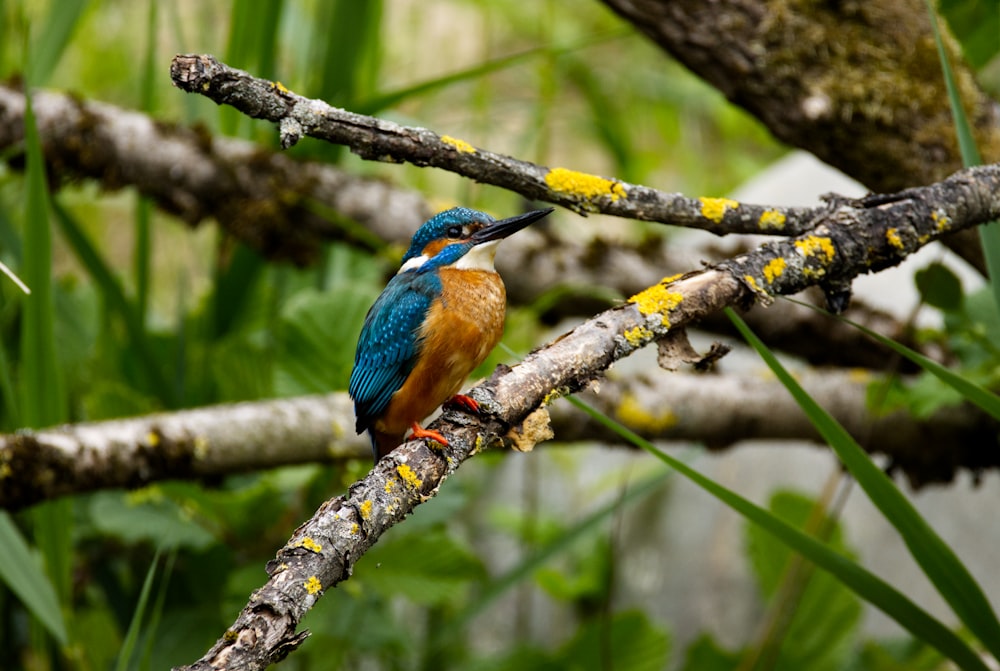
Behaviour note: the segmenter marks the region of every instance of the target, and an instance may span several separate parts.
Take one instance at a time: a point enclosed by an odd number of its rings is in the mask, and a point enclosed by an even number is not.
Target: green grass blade
[[[155,602],[152,608],[147,628],[147,635],[142,658],[139,667],[142,671],[148,671],[153,668],[152,662],[154,645],[156,641],[156,633],[163,615],[174,565],[179,551],[178,547],[174,547],[168,552]]]
[[[378,38],[384,9],[382,0],[369,0],[363,3],[352,0],[335,0],[328,9],[325,33],[321,43],[324,47],[319,61],[313,64],[318,68],[319,82],[318,96],[334,104],[353,108],[353,102],[360,97],[365,97],[377,80],[381,46]]]
[[[177,398],[172,387],[168,384],[159,360],[146,335],[141,318],[134,305],[129,301],[121,284],[110,267],[91,243],[79,223],[56,201],[53,208],[61,234],[77,258],[97,285],[109,308],[121,318],[124,324],[130,345],[141,364],[151,389],[156,392],[169,407],[176,407]]]
[[[0,510],[0,578],[27,608],[46,628],[59,643],[65,646],[68,641],[67,632],[56,594],[49,580],[30,551],[29,547],[9,516],[6,512]]]
[[[161,552],[158,548],[147,571],[135,609],[118,655],[115,667],[115,671],[125,671],[130,668],[129,663],[136,645],[145,615],[149,598]]]
[[[509,68],[542,56],[556,57],[584,49],[599,44],[623,37],[629,33],[624,31],[593,37],[562,47],[551,47],[545,46],[532,48],[506,56],[493,59],[466,69],[421,82],[392,91],[382,93],[358,102],[352,106],[352,110],[370,115],[399,104],[409,98],[427,94],[458,83],[475,80],[486,75]]]
[[[87,0],[60,0],[50,4],[49,14],[40,34],[32,47],[32,57],[28,74],[28,80],[36,87],[45,84],[57,65],[79,22],[84,10],[88,4]]]
[[[634,432],[575,398],[567,398],[594,419],[626,440],[652,454],[709,493],[801,554],[820,568],[830,573],[862,598],[881,610],[917,638],[933,647],[965,670],[983,671],[988,668],[975,652],[957,635],[892,586],[854,562],[835,552],[817,540],[728,489],[718,484],[677,459],[663,452]]]
[[[963,163],[967,167],[981,164],[981,157],[976,144],[972,128],[964,109],[955,79],[941,36],[939,22],[930,0],[924,0],[933,31],[945,82]],[[1000,308],[1000,223],[994,221],[979,227],[980,237],[994,299]],[[996,338],[1000,338],[1000,334],[992,334]]]
[[[466,627],[476,616],[484,611],[502,595],[531,576],[551,558],[564,551],[575,542],[625,506],[655,491],[672,474],[668,471],[651,477],[628,489],[624,496],[616,498],[578,522],[506,573],[488,584],[481,594],[438,631],[436,644],[440,645],[449,636]]]
[[[34,293],[25,297],[21,330],[21,408],[24,425],[34,428],[55,425],[67,418],[67,403],[55,341],[55,313],[52,274],[52,235],[49,217],[50,203],[42,150],[33,110],[30,80],[25,88],[26,191],[23,274]],[[70,594],[72,550],[72,510],[70,501],[51,501],[36,507],[32,512],[35,542],[41,552],[57,599],[68,605]],[[30,54],[28,72],[32,72]]]
[[[870,499],[900,534],[914,559],[962,622],[987,648],[996,658],[1000,660],[1000,625],[990,604],[979,585],[951,549],[926,522],[886,474],[873,463],[867,454],[841,425],[814,401],[732,309],[726,309],[727,315],[744,337],[793,396],[818,431],[834,450]]]
[[[53,425],[63,420],[65,415],[65,404],[54,336],[54,302],[51,276],[52,244],[49,217],[49,197],[42,152],[30,95],[26,89],[25,127],[27,160],[25,184],[26,194],[24,229],[24,243],[23,278],[34,293],[24,297],[24,314],[21,332],[21,369],[22,399],[21,408],[25,425],[34,428]]]
[[[810,304],[792,300],[797,304],[809,307],[852,326],[886,347],[891,349],[937,377],[960,393],[963,397],[1000,422],[1000,397],[981,385],[965,378],[935,361],[893,340],[839,315],[833,315]]]
[[[140,326],[144,327],[147,313],[150,282],[151,232],[152,202],[136,193],[135,216],[135,237],[133,259],[133,266],[136,300],[136,313]],[[159,23],[157,7],[160,3],[156,0],[150,0],[148,10],[145,40],[145,52],[140,84],[140,107],[144,112],[152,113],[154,105],[155,83],[157,79],[157,67],[156,36]]]

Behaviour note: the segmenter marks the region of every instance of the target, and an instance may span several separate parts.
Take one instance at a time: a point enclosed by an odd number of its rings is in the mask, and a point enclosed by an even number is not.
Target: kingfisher
[[[506,289],[493,264],[499,242],[552,212],[553,208],[537,210],[498,221],[483,212],[460,207],[439,213],[423,224],[415,233],[399,269],[368,311],[360,334],[348,391],[355,404],[356,432],[369,432],[375,463],[400,444],[409,429],[414,438],[429,438],[447,446],[447,441],[438,431],[424,429],[419,423],[448,400],[471,411],[478,411],[478,404],[468,396],[456,395],[470,373],[488,356],[503,334],[506,305]]]

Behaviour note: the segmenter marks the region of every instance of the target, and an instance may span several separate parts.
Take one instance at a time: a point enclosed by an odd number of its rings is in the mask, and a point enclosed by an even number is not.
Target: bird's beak
[[[475,245],[492,241],[500,240],[509,236],[551,213],[555,208],[547,208],[528,212],[514,217],[497,221],[473,233],[470,239]]]

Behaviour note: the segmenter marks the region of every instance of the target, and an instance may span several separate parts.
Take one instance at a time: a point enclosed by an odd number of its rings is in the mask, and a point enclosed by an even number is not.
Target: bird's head
[[[461,207],[447,210],[436,215],[426,222],[417,230],[405,255],[399,273],[422,268],[439,268],[449,266],[470,269],[492,270],[497,245],[505,238],[552,212],[553,208],[538,210],[498,221],[483,212]]]

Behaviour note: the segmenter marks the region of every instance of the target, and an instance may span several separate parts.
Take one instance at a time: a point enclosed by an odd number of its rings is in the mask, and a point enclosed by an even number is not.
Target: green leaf
[[[125,327],[129,345],[124,354],[135,359],[151,390],[156,390],[169,406],[175,406],[177,400],[173,386],[168,384],[158,356],[150,342],[144,329],[142,316],[126,295],[121,283],[106,260],[92,243],[77,220],[56,201],[53,206],[55,219],[63,238],[99,289],[101,296],[113,313],[118,315]]]
[[[703,634],[687,648],[685,661],[682,671],[732,671],[739,667],[740,657],[739,653],[731,653],[726,651],[708,634]]]
[[[778,635],[780,640],[767,642],[777,645],[780,652],[775,664],[780,668],[807,668],[814,671],[839,671],[846,667],[851,650],[850,643],[859,623],[862,611],[859,598],[828,573],[812,571],[808,566],[789,578],[789,569],[793,560],[793,554],[786,545],[756,525],[748,525],[746,530],[749,556],[764,593],[774,598],[776,594],[787,600],[778,605],[790,620]],[[773,495],[769,506],[772,513],[795,527],[805,529],[809,523],[824,530],[826,546],[853,561],[856,557],[845,546],[840,527],[827,518],[813,521],[816,503],[805,497],[791,492],[778,492]],[[788,593],[778,590],[789,580],[804,580],[804,588],[794,601],[788,600]]]
[[[964,296],[961,282],[955,273],[942,263],[936,262],[916,272],[915,277],[915,282],[922,299],[926,303],[944,311],[956,311],[961,308]]]
[[[881,344],[893,350],[935,376],[956,390],[965,398],[989,414],[995,419],[1000,420],[1000,397],[966,377],[959,375],[938,363],[911,349],[897,342],[859,324],[838,315],[831,316],[853,326]]]
[[[884,516],[899,532],[914,559],[961,620],[996,657],[1000,660],[1000,625],[988,600],[975,580],[951,549],[927,523],[883,471],[877,467],[841,425],[812,399],[735,312],[728,308],[725,313],[795,399],[813,424]]]
[[[824,570],[829,572],[862,598],[881,610],[912,634],[933,646],[966,670],[987,671],[987,667],[976,653],[961,638],[899,591],[862,567],[732,491],[718,484],[672,456],[663,452],[634,432],[574,397],[566,398],[595,420],[629,442],[647,451],[751,521],[759,525]]]
[[[23,537],[12,521],[8,513],[0,510],[0,578],[25,606],[46,628],[61,645],[66,645],[68,641],[67,632],[55,591]]]
[[[436,605],[451,601],[465,592],[471,582],[484,576],[483,564],[472,551],[442,530],[438,530],[385,538],[359,561],[354,576],[388,598],[402,595],[419,604]]]
[[[161,549],[170,549],[178,547],[186,547],[197,551],[206,549],[216,541],[213,535],[191,519],[181,507],[169,499],[157,497],[154,490],[141,490],[130,495],[124,495],[118,492],[100,492],[94,495],[89,505],[89,514],[94,528],[104,534],[116,537],[129,544],[147,542]]]
[[[559,668],[570,668],[582,671],[600,671],[611,668],[635,671],[660,671],[666,667],[670,649],[670,638],[666,632],[654,626],[643,612],[628,611],[614,614],[609,621],[604,618],[596,618],[584,624],[572,640],[565,645],[556,659]]]
[[[333,389],[345,389],[353,366],[356,342],[365,316],[375,296],[361,288],[340,285],[325,293],[312,289],[300,291],[287,301],[282,312],[275,377],[276,394],[283,396],[328,392]]]
[[[670,474],[669,471],[652,476],[636,485],[630,486],[625,494],[616,498],[568,528],[563,532],[504,574],[488,583],[476,599],[470,603],[442,628],[435,632],[439,638],[438,645],[465,626],[511,588],[529,578],[550,559],[572,547],[580,539],[595,530],[603,521],[626,506],[657,490]]]

